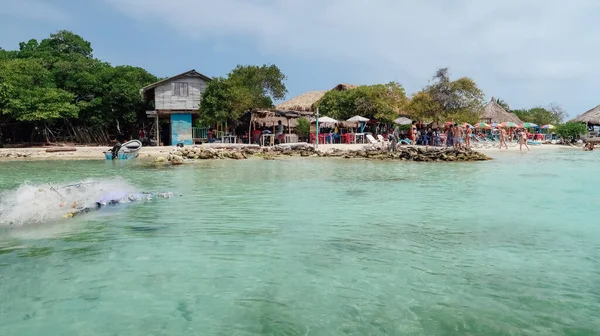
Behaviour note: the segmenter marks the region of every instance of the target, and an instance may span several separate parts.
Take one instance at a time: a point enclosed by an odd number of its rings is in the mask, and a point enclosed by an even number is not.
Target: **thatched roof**
[[[319,101],[328,91],[336,90],[341,91],[349,90],[358,87],[357,85],[347,84],[338,84],[330,90],[315,91],[311,91],[298,96],[291,99],[280,104],[275,107],[278,110],[303,111],[309,111],[314,112],[316,108],[314,107],[315,103]]]
[[[344,91],[352,89],[359,87],[357,85],[349,84],[339,84],[330,90],[333,90]]]
[[[595,125],[600,125],[600,105],[598,105],[573,119],[572,121],[577,122],[581,122],[590,124]]]
[[[279,110],[306,111],[314,111],[314,107],[315,103],[319,101],[328,91],[314,91],[308,92],[293,98],[278,105],[275,108]]]
[[[502,106],[497,103],[494,97],[492,97],[491,101],[485,106],[483,115],[482,115],[481,119],[488,123],[492,123],[513,122],[517,124],[521,124],[523,123],[515,114],[507,112]]]
[[[262,118],[258,117],[254,118],[253,121],[254,122],[260,125],[265,125],[263,126],[270,127],[278,125],[278,121],[281,121],[283,125],[287,127],[294,128],[297,126],[297,119],[293,118],[289,118],[273,116],[268,116]]]

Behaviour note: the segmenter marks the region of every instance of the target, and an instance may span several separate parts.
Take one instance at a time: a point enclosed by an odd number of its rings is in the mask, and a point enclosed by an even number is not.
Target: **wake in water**
[[[171,197],[173,193],[140,193],[131,185],[121,179],[110,179],[112,180],[95,181],[91,180],[60,186],[48,184],[40,185],[24,184],[15,190],[5,192],[0,194],[0,226],[24,225],[30,223],[38,223],[57,220],[63,218],[68,218],[107,206],[128,202],[148,200],[158,197],[167,198]]]

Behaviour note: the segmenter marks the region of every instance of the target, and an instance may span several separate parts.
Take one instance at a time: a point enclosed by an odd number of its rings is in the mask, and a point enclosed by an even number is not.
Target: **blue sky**
[[[277,64],[287,76],[288,99],[307,91],[328,89],[339,83],[368,84],[399,81],[410,95],[426,84],[437,68],[447,66],[453,76],[469,76],[476,80],[488,98],[492,96],[503,98],[514,108],[525,108],[554,102],[562,105],[571,117],[600,104],[598,75],[600,75],[598,38],[600,31],[600,1],[594,0],[507,0],[501,1],[451,0],[236,0],[0,0],[0,48],[17,49],[19,42],[33,38],[42,39],[60,29],[72,30],[92,43],[94,56],[116,65],[125,64],[140,66],[161,77],[173,75],[193,68],[209,76],[223,76],[237,64]]]

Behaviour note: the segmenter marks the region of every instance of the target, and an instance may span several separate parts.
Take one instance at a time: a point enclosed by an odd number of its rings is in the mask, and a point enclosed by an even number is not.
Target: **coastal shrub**
[[[305,138],[309,138],[308,137],[310,133],[310,121],[306,118],[302,117],[297,119],[296,133],[301,137]]]
[[[567,141],[571,141],[587,133],[587,127],[585,124],[578,122],[568,122],[557,126],[555,130],[556,134]]]

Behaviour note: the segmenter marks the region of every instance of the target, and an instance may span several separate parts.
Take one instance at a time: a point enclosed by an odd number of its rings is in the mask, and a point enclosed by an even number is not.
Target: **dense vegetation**
[[[347,90],[332,90],[326,93],[316,105],[325,115],[338,120],[346,120],[356,115],[387,122],[391,122],[397,118],[407,100],[404,88],[399,83],[391,82],[392,83],[366,86],[360,86],[356,88]]]
[[[561,123],[566,116],[566,114],[563,109],[559,105],[555,104],[551,104],[546,107],[537,106],[529,109],[525,109],[513,110],[512,112],[516,114],[522,121],[527,122],[531,122],[537,124],[541,126],[543,125],[550,124],[556,125]]]
[[[571,141],[587,133],[587,127],[585,124],[577,122],[568,122],[557,126],[555,131],[557,135],[567,141]]]
[[[225,77],[214,78],[208,85],[202,95],[199,122],[204,125],[210,125],[216,122],[234,121],[239,119],[246,111],[255,108],[269,109],[274,107],[273,100],[279,100],[284,98],[287,92],[285,84],[285,76],[278,67],[274,65],[252,66],[244,66],[238,65]]]
[[[79,36],[68,31],[60,31],[39,42],[34,39],[19,44],[19,49],[9,51],[0,49],[0,145],[2,140],[14,142],[67,140],[82,142],[106,142],[109,134],[130,133],[136,127],[138,122],[146,120],[144,113],[147,107],[140,98],[139,89],[159,79],[140,67],[124,66],[114,66],[93,57],[93,50],[90,43]]]
[[[141,68],[130,66],[115,66],[94,58],[91,43],[70,31],[60,31],[40,41],[33,39],[19,44],[18,50],[0,50],[0,145],[4,142],[50,142],[54,141],[107,142],[109,137],[118,133],[135,134],[136,129],[149,122],[144,111],[154,108],[141,100],[139,89],[160,79]],[[473,79],[466,77],[451,80],[447,68],[441,68],[423,89],[408,98],[401,84],[394,82],[385,84],[367,85],[347,90],[331,90],[315,105],[321,109],[321,114],[343,121],[357,114],[389,123],[401,115],[428,121],[478,122],[484,105],[484,95]],[[219,77],[209,82],[202,96],[199,122],[204,125],[220,122],[238,120],[247,110],[259,108],[273,108],[274,101],[283,99],[287,93],[285,82],[286,77],[276,65],[238,66],[224,77]],[[553,104],[546,107],[512,110],[505,101],[498,99],[498,103],[524,121],[539,124],[561,124],[566,115],[560,106]],[[575,137],[583,132],[582,128],[569,124],[557,129],[566,137]],[[309,124],[303,122],[300,127],[304,133]]]
[[[438,70],[430,83],[422,90],[413,95],[406,108],[408,114],[422,119],[435,121],[437,122],[453,120],[460,122],[476,123],[479,119],[484,107],[484,96],[483,92],[477,85],[473,79],[466,77],[462,77],[452,81],[449,77],[449,73],[447,68],[443,68]]]

